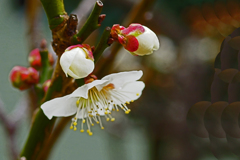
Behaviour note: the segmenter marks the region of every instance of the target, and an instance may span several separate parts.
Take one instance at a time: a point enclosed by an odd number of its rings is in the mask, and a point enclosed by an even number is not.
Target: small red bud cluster
[[[38,83],[39,78],[39,74],[38,71],[31,67],[28,68],[20,66],[14,66],[10,73],[10,80],[13,86],[21,90],[24,90],[29,88],[33,85]]]
[[[30,52],[28,59],[31,67],[25,68],[27,67],[17,66],[13,67],[11,71],[10,72],[10,76],[9,74],[10,80],[11,82],[14,87],[20,90],[25,90],[29,88],[34,85],[36,85],[39,81],[39,74],[38,70],[40,70],[42,66],[40,53],[39,49],[36,48]],[[43,84],[43,90],[46,92],[50,84],[50,79]],[[51,53],[48,53],[48,58],[50,65],[53,65],[54,61],[54,59]]]

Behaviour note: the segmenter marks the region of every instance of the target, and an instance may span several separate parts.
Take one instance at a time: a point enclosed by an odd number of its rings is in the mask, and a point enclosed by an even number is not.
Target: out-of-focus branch
[[[28,33],[27,31],[28,38],[28,42],[30,49],[31,50],[37,47],[38,43],[38,40],[40,36],[39,31],[39,16],[41,4],[40,1],[32,0],[26,0],[26,16],[28,28]]]
[[[11,149],[9,149],[11,157],[14,160],[16,160],[18,156],[18,154],[15,142],[16,125],[16,124],[15,122],[8,118],[7,114],[4,110],[3,104],[1,100],[0,101],[0,121],[2,124],[6,133],[7,133],[7,135],[9,142],[9,148]]]
[[[75,35],[71,38],[72,45],[73,44],[79,44],[83,42],[94,30],[100,27],[102,21],[104,20],[105,16],[106,15],[100,15],[102,10],[103,4],[101,1],[97,1],[92,11],[92,12],[84,25],[80,31]]]

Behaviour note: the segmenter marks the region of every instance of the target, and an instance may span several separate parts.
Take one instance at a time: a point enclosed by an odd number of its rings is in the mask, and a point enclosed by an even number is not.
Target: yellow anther
[[[128,109],[126,112],[125,110],[125,114],[129,114],[129,113]]]
[[[99,116],[101,115],[97,113],[96,115]]]
[[[104,129],[104,127],[101,127],[101,129]]]
[[[108,111],[105,111],[105,114],[108,114]]]
[[[86,122],[85,119],[82,119],[82,123],[85,123]]]
[[[96,109],[95,112],[98,112]]]
[[[91,125],[94,126],[93,122]]]
[[[111,114],[111,112],[108,113]]]
[[[117,113],[119,110],[120,109],[117,109]]]
[[[92,113],[92,111],[88,111],[88,113]]]
[[[135,95],[139,96],[141,94],[138,93]]]
[[[93,117],[93,115],[91,114],[88,115],[91,117]]]
[[[110,119],[111,118],[107,118],[106,121],[109,121]]]
[[[82,129],[79,131],[83,133],[84,131],[84,129]]]
[[[115,121],[115,118],[111,118],[111,121]]]
[[[93,132],[89,132],[89,136],[92,136],[93,134]]]
[[[131,100],[131,102],[134,102],[134,100]]]
[[[115,111],[114,107],[112,110]]]
[[[73,129],[73,126],[70,126],[70,129]]]
[[[74,131],[78,130],[77,129],[77,127],[74,127]]]
[[[79,98],[76,102],[77,107],[78,106],[80,102]]]
[[[125,102],[128,104],[130,104],[130,102],[128,101]]]
[[[129,113],[131,110],[132,109],[128,109]]]
[[[124,107],[121,107],[121,109],[124,109]]]
[[[74,117],[75,120],[78,118]]]
[[[99,121],[95,122],[98,124],[99,124]]]
[[[73,125],[76,126],[77,124],[77,122],[74,122]]]
[[[113,106],[116,106],[116,104],[113,104]]]
[[[93,108],[90,109],[93,110]]]
[[[90,132],[88,128],[87,131],[88,134]]]

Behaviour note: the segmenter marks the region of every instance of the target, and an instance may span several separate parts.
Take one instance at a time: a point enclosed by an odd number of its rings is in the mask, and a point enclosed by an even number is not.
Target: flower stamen
[[[129,109],[128,108],[126,104],[131,104],[129,103],[134,101],[133,100],[129,101],[126,99],[129,99],[125,92],[135,94],[137,93],[134,93],[125,91],[117,90],[115,89],[113,84],[108,84],[108,85],[104,87],[101,91],[98,91],[96,87],[91,88],[88,93],[88,99],[82,98],[82,97],[77,99],[76,104],[78,108],[77,111],[75,118],[72,121],[70,128],[76,130],[77,128],[77,118],[79,117],[79,113],[81,112],[82,118],[81,128],[80,132],[84,132],[83,126],[86,121],[87,121],[87,133],[90,135],[94,134],[91,131],[91,126],[95,126],[94,125],[93,121],[98,124],[100,125],[101,129],[104,129],[101,119],[99,112],[105,116],[106,121],[115,121],[115,118],[111,116],[111,110],[116,111],[114,110],[119,111],[118,107],[119,107],[127,114],[129,114],[131,110]]]

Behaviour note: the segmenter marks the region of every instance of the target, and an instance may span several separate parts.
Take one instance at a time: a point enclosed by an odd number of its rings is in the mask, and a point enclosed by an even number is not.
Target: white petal
[[[130,82],[125,84],[122,88],[123,89],[120,89],[116,90],[125,96],[121,96],[125,99],[122,101],[129,101],[138,99],[141,96],[142,92],[143,88],[144,90],[145,84],[141,81],[138,81],[134,82]]]
[[[67,74],[72,63],[74,59],[76,54],[78,53],[76,52],[80,49],[79,48],[75,48],[69,51],[65,51],[62,55],[60,59],[60,64],[62,68],[62,69],[66,75],[67,77]]]
[[[141,71],[135,71],[123,72],[111,74],[106,76],[101,79],[104,80],[109,80],[109,83],[113,83],[116,89],[120,88],[121,87],[126,83],[130,82],[135,81],[141,78],[143,74],[144,73],[140,70]]]
[[[94,67],[94,63],[91,59],[87,59],[86,57],[86,53],[81,49],[82,50],[78,50],[78,54],[76,54],[74,59],[69,69],[68,74],[72,77],[76,79],[82,78],[87,76],[93,71]]]
[[[86,84],[85,84],[82,86],[76,89],[73,93],[68,96],[73,97],[82,97],[86,99],[88,98],[88,90],[94,87],[95,85],[96,87],[105,83],[109,81],[107,80],[96,80],[90,83]]]
[[[149,54],[153,53],[153,50],[157,50],[159,47],[159,41],[155,33],[147,27],[144,26],[145,30],[146,31],[142,34],[136,37],[139,43],[139,49],[138,47],[137,51],[133,52],[135,54],[141,56],[145,55],[149,55]]]
[[[77,98],[72,98],[68,95],[63,97],[53,99],[42,104],[41,107],[45,115],[50,119],[52,119],[53,116],[60,117],[65,117],[75,114],[77,110],[76,104]]]

